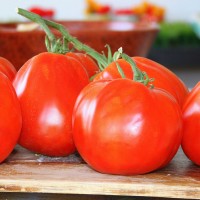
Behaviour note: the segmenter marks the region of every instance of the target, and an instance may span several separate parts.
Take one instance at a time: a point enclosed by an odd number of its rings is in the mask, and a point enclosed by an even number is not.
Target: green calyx
[[[38,23],[45,32],[46,34],[45,43],[48,51],[51,52],[56,53],[65,54],[70,51],[69,48],[69,44],[72,44],[74,49],[84,52],[89,55],[96,60],[98,64],[101,71],[103,71],[110,63],[115,62],[118,70],[122,78],[126,78],[124,73],[117,60],[121,58],[128,62],[131,66],[134,75],[133,80],[139,82],[143,83],[144,85],[148,85],[152,80],[147,75],[147,74],[138,69],[134,61],[127,55],[123,53],[122,48],[120,48],[112,55],[111,49],[109,45],[106,45],[106,46],[108,50],[107,56],[103,53],[101,54],[95,50],[88,46],[82,43],[74,37],[69,34],[69,33],[63,25],[50,20],[45,19],[40,16],[36,14],[20,8],[18,8],[17,13],[21,15],[34,22]],[[57,39],[53,33],[51,31],[49,27],[53,28],[61,33],[62,37],[61,39]]]
[[[70,51],[68,47],[67,40],[63,37],[62,39],[58,38],[58,39],[55,38],[54,40],[50,41],[49,37],[46,36],[45,39],[45,44],[48,52],[56,53],[61,54],[65,54]]]

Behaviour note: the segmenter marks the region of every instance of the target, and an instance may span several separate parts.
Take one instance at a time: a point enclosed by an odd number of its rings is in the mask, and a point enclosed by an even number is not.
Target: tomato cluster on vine
[[[5,141],[0,150],[0,162],[5,161],[17,144],[35,153],[51,156],[67,156],[77,151],[89,166],[102,173],[126,175],[142,174],[151,172],[165,167],[173,158],[182,144],[183,150],[192,161],[200,165],[199,156],[200,152],[198,131],[199,127],[199,97],[200,93],[199,84],[190,92],[185,84],[170,70],[158,63],[143,57],[130,57],[123,53],[121,49],[112,56],[110,48],[108,46],[108,57],[99,53],[72,37],[68,38],[69,42],[73,44],[76,52],[68,52],[66,47],[61,49],[61,40],[56,40],[52,34],[47,43],[50,50],[58,50],[62,53],[52,52],[43,52],[29,59],[17,72],[12,64],[4,58],[0,58],[0,100],[1,104],[0,114],[4,120],[0,125],[0,139]],[[46,31],[47,24],[57,28],[57,25],[34,14],[24,10],[19,10],[19,13],[27,17],[37,19],[43,24]],[[66,39],[68,33],[63,28],[58,26]],[[78,52],[84,49],[86,53]]]

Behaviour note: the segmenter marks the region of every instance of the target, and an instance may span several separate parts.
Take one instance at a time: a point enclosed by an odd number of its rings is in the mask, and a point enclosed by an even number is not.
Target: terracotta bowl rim
[[[107,21],[77,20],[60,20],[54,22],[60,23],[64,25],[69,25],[69,27],[65,26],[69,30],[77,32],[77,31],[88,32],[86,31],[96,32],[100,31],[111,32],[137,32],[142,31],[140,32],[146,31],[144,32],[153,31],[157,32],[161,29],[160,28],[158,23],[151,22],[147,23],[140,23],[128,21]],[[15,32],[17,25],[20,24],[27,24],[34,23],[29,21],[24,22],[20,22],[16,21],[18,22],[6,22],[0,23],[0,31],[3,32]],[[95,28],[87,27],[85,26],[91,24],[96,24]],[[79,25],[77,24],[82,25],[82,27],[76,28],[73,28],[73,24],[74,26]],[[33,30],[34,31],[42,31],[44,30],[38,28]],[[31,32],[29,31],[22,31],[25,32]],[[70,27],[71,25],[72,27],[71,29]],[[16,32],[20,32],[18,31],[16,31]]]

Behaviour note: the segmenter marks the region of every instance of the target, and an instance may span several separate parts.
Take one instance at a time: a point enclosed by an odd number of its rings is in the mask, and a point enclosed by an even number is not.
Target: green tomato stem
[[[107,62],[104,57],[104,56],[100,54],[89,46],[85,45],[78,40],[74,37],[70,35],[70,34],[63,25],[56,23],[56,22],[44,19],[38,15],[36,14],[20,8],[18,8],[17,13],[39,24],[44,30],[51,42],[55,40],[55,36],[52,33],[48,27],[49,26],[59,31],[64,37],[67,41],[71,42],[76,49],[80,51],[84,51],[85,52],[95,59],[98,60],[99,63],[104,66],[107,66]]]
[[[134,75],[133,80],[140,82],[141,82],[146,85],[147,85],[150,79],[148,78],[147,74],[140,71],[137,67],[134,61],[127,55],[123,53],[122,52],[122,48],[120,48],[117,53],[116,51],[113,57],[110,55],[112,55],[110,47],[107,44],[108,52],[108,58],[103,54],[98,53],[97,51],[90,47],[82,43],[74,37],[70,35],[70,34],[63,25],[50,20],[47,20],[36,14],[28,11],[21,8],[17,8],[17,13],[25,17],[34,22],[38,23],[43,29],[48,37],[48,39],[46,39],[47,49],[53,49],[53,51],[59,51],[59,53],[65,52],[67,50],[66,45],[67,47],[67,42],[71,42],[73,44],[74,48],[80,51],[84,51],[98,62],[100,70],[103,71],[111,62],[116,61],[121,57],[125,60],[131,65]],[[63,38],[63,46],[61,49],[61,43],[60,38],[58,41],[56,38],[49,28],[48,26],[49,26],[57,30],[62,34]],[[125,76],[122,69],[121,68],[117,62],[117,68],[120,74],[124,79],[126,77]]]
[[[48,20],[44,20],[48,26],[50,26],[61,32],[60,33],[67,39],[65,40],[67,40],[72,43],[75,48],[80,51],[84,51],[85,52],[99,62],[101,65],[106,66],[107,66],[107,62],[104,57],[92,48],[84,44],[75,38],[76,37],[71,36],[64,26],[55,22]]]
[[[50,30],[49,28],[44,21],[40,16],[36,14],[32,14],[32,13],[20,8],[18,8],[17,13],[29,19],[31,19],[31,21],[38,23],[43,29],[51,42],[55,42],[56,40],[55,36],[54,35]]]
[[[123,59],[127,61],[131,66],[133,73],[134,71],[134,75],[133,79],[137,81],[140,80],[141,80],[142,76],[142,72],[139,70],[138,69],[136,66],[135,62],[127,55],[124,53],[121,54],[121,55]]]

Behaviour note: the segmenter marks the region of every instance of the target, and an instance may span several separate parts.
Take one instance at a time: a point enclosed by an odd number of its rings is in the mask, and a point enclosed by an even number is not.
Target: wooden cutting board
[[[90,168],[81,158],[77,153],[64,158],[57,157],[53,158],[34,154],[18,146],[17,146],[8,159],[0,165],[0,192],[29,193],[48,193],[71,194],[106,195],[133,196],[163,197],[174,198],[200,199],[200,168],[186,158],[181,149],[179,151],[170,164],[164,169],[151,173],[145,175],[129,176],[108,175],[99,173]]]

